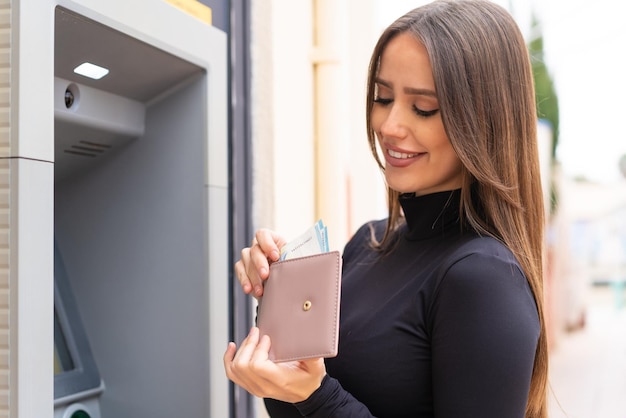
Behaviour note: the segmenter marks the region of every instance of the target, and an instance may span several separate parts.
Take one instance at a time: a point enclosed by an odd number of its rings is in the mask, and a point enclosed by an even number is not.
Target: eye
[[[389,98],[375,97],[373,101],[376,103],[384,106],[392,103],[393,101],[394,100]]]
[[[418,116],[425,117],[429,117],[434,115],[438,113],[439,111],[439,109],[435,109],[427,111],[425,110],[423,110],[414,105],[413,106],[413,110]]]

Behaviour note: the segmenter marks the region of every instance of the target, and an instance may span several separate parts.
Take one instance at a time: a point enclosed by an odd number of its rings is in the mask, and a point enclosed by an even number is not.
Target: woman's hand
[[[280,254],[280,249],[286,242],[284,238],[270,230],[266,229],[261,229],[257,231],[250,247],[244,248],[241,252],[241,259],[235,263],[234,270],[236,275],[243,290],[247,294],[252,293],[257,298],[263,295],[263,286],[262,282],[268,278],[269,274],[269,264],[279,260]]]
[[[275,399],[286,402],[293,403],[306,400],[315,390],[319,388],[326,373],[324,362],[322,358],[309,360],[278,363],[274,363],[269,359],[270,339],[267,335],[259,337],[259,329],[254,326],[237,351],[235,343],[230,342],[224,355],[224,365],[228,378],[255,396]]]

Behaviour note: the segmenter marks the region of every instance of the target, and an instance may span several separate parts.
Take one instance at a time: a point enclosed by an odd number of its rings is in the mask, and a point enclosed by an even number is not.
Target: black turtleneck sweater
[[[367,224],[360,228],[344,249],[339,345],[338,357],[326,360],[327,374],[320,388],[305,401],[297,404],[289,404],[267,399],[266,406],[272,418],[305,417],[333,418],[368,417],[508,418],[524,416],[539,331],[539,323],[535,302],[526,279],[512,253],[500,241],[461,229],[458,216],[459,191],[400,198],[406,221],[399,234],[397,244],[391,253],[383,255],[369,247],[370,228]],[[380,238],[385,226],[385,220],[371,223]]]

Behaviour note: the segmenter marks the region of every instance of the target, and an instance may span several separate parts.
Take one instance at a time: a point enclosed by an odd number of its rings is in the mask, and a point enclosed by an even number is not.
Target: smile
[[[410,153],[412,154],[407,153],[403,153],[388,149],[388,153],[390,157],[401,159],[405,159],[417,157],[421,153]]]

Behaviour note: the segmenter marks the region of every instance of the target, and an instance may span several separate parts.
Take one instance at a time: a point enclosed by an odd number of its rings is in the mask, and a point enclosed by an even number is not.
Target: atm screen
[[[74,369],[74,364],[63,332],[60,325],[58,315],[55,308],[54,319],[54,374],[57,375]]]
[[[92,393],[102,389],[102,384],[98,369],[89,344],[67,275],[63,260],[58,249],[55,244],[54,284],[55,288],[54,313],[54,392],[55,402],[87,392]]]

